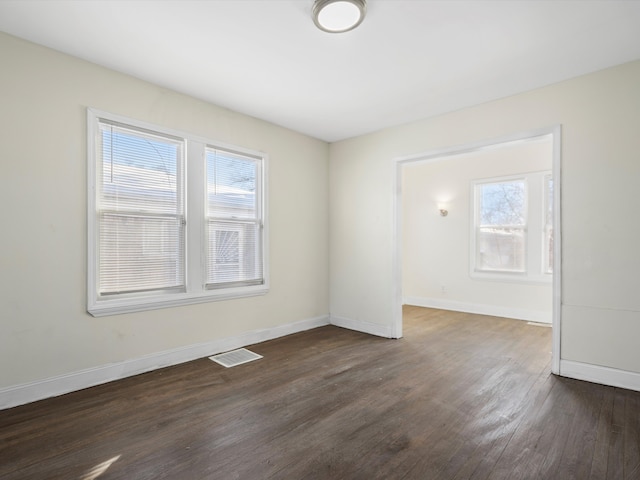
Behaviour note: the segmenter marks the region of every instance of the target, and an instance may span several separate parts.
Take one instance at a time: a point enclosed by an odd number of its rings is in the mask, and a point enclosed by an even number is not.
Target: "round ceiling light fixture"
[[[363,21],[366,11],[366,0],[315,0],[312,11],[313,20],[317,27],[325,32],[334,33],[339,33],[346,32],[355,28]]]

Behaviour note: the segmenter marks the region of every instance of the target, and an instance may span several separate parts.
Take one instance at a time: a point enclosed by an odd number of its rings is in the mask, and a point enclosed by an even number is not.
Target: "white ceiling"
[[[338,35],[318,31],[310,17],[312,0],[175,0],[82,1],[36,0],[26,1],[0,0],[0,30],[177,91],[331,142],[504,97],[640,58],[640,1],[482,0],[368,0],[366,20],[356,30]]]

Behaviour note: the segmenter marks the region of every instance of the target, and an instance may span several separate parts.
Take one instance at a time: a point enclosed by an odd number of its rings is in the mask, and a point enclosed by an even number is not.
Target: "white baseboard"
[[[605,385],[633,390],[640,391],[640,373],[610,368],[601,366],[566,360],[560,360],[560,376],[582,380]]]
[[[393,327],[390,325],[381,325],[363,321],[359,321],[339,316],[331,315],[329,319],[331,325],[333,325],[344,328],[385,338],[395,338],[393,334]]]
[[[182,363],[204,357],[311,329],[329,324],[329,316],[321,316],[271,328],[252,331],[236,336],[188,346],[157,353],[117,363],[100,366],[57,376],[41,380],[0,389],[0,410],[71,392],[161,368]]]
[[[552,312],[498,306],[457,301],[425,297],[404,297],[403,304],[430,308],[434,308],[478,314],[495,316],[550,324],[552,321]]]

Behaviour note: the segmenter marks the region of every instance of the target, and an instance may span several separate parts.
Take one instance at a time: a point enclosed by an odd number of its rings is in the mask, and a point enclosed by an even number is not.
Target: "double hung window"
[[[526,202],[527,186],[524,177],[487,183],[481,183],[476,186],[477,217],[476,224],[476,270],[481,271],[510,272],[525,272],[527,217],[527,206]]]
[[[97,248],[99,294],[105,297],[122,294],[152,291],[172,290],[185,291],[185,268],[184,143],[181,139],[130,128],[102,120],[98,126],[100,139],[97,160],[98,175],[97,190],[96,229],[99,234]]]
[[[96,316],[266,293],[268,289],[265,252],[264,177],[266,158],[264,154],[207,140],[105,113],[88,110],[88,226],[88,311]]]
[[[471,275],[476,278],[503,279],[538,282],[551,282],[553,241],[552,214],[553,181],[549,172],[535,172],[516,176],[474,181],[472,187],[473,209],[473,219],[471,245]]]
[[[256,180],[258,176],[259,165],[257,159],[209,147],[206,151],[207,195],[206,230],[207,234],[206,283],[207,288],[218,288],[230,285],[253,285],[262,283],[261,246],[259,239],[262,226],[256,194]]]

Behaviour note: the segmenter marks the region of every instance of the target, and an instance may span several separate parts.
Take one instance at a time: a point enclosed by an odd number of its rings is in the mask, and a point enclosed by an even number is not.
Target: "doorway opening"
[[[394,278],[395,282],[394,336],[402,337],[402,306],[406,304],[506,317],[552,325],[552,373],[559,373],[561,321],[561,245],[560,214],[561,210],[560,125],[496,139],[427,152],[395,160],[395,190]]]

